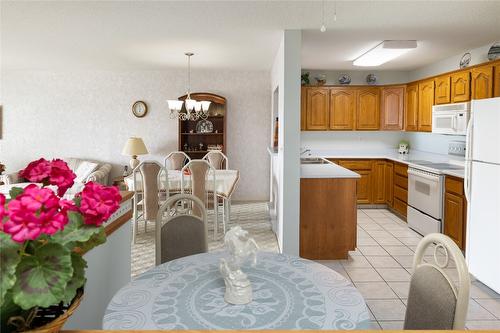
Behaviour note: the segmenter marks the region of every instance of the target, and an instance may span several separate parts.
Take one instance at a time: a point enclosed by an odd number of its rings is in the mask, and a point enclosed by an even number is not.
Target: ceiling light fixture
[[[179,100],[167,100],[168,106],[170,110],[170,118],[173,119],[177,118],[182,121],[190,120],[207,119],[209,107],[211,103],[210,101],[198,101],[191,99],[190,84],[191,75],[190,70],[190,58],[195,54],[191,52],[184,53],[188,58],[188,71],[187,94],[185,101]],[[182,108],[185,103],[186,112],[181,112]]]
[[[378,66],[396,58],[400,56],[417,47],[417,40],[385,40],[379,44],[362,55],[354,60],[353,63],[354,66],[364,66],[362,67]]]

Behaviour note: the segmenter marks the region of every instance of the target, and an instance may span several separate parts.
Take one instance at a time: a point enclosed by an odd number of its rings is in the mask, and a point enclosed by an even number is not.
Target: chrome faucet
[[[308,152],[310,153],[312,151],[310,149],[306,149],[300,152],[300,156],[301,156]]]

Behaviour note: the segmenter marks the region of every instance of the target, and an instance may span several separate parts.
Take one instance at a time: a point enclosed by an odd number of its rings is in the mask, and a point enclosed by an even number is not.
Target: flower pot
[[[56,333],[60,331],[68,319],[74,312],[77,308],[81,302],[83,295],[83,290],[81,289],[77,291],[77,294],[65,312],[55,318],[51,321],[39,327],[32,328],[22,332],[45,333]],[[39,311],[44,313],[42,315],[38,314],[37,315],[34,321],[38,320],[42,320],[46,321],[48,317],[49,318],[54,315],[49,312],[51,311]]]

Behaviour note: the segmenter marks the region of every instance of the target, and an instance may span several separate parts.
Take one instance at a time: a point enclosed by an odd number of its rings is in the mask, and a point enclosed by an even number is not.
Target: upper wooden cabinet
[[[405,102],[405,86],[396,86],[394,87],[386,87],[382,88],[381,97],[381,126],[380,126],[382,130],[403,130],[403,122]]]
[[[336,88],[332,88],[330,91],[330,121],[329,128],[335,130],[354,130],[354,117],[356,106],[356,89]]]
[[[308,130],[327,130],[329,126],[329,88],[317,87],[315,88],[307,88],[306,93],[306,126]]]
[[[418,112],[419,106],[418,101],[419,103],[418,85],[416,82],[415,84],[411,84],[406,87],[406,98],[405,121],[405,131],[418,131]]]
[[[451,75],[451,103],[465,102],[470,100],[470,71],[461,71]]]
[[[496,97],[500,97],[500,64],[498,64],[494,66],[494,81],[493,86],[494,84],[494,89],[493,96]]]
[[[379,88],[366,88],[358,91],[357,95],[356,116],[356,129],[361,130],[378,130],[380,127],[380,92]]]
[[[419,83],[418,94],[418,131],[428,132],[432,132],[432,107],[434,104],[434,80],[427,80]]]
[[[472,68],[471,73],[471,89],[472,99],[480,99],[491,98],[493,95],[493,66],[487,65],[483,66]]]
[[[307,99],[305,98],[306,94],[306,89],[305,87],[301,87],[301,120],[300,129],[302,130],[306,130],[307,128],[307,123],[306,108],[307,102],[306,104]]]
[[[445,75],[443,76],[437,77],[435,80],[435,104],[445,104],[450,103],[451,99],[450,79],[450,75]]]

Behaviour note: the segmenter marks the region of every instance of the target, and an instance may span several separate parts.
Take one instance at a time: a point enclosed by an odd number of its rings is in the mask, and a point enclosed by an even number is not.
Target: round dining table
[[[107,330],[212,329],[368,329],[371,320],[364,299],[358,291],[345,277],[331,269],[318,263],[291,255],[263,252],[259,252],[256,266],[245,265],[242,269],[248,276],[253,288],[253,301],[245,305],[231,305],[224,301],[225,284],[219,270],[219,259],[228,255],[224,250],[185,257],[162,264],[140,275],[114,295],[106,310],[103,321],[103,329]]]

